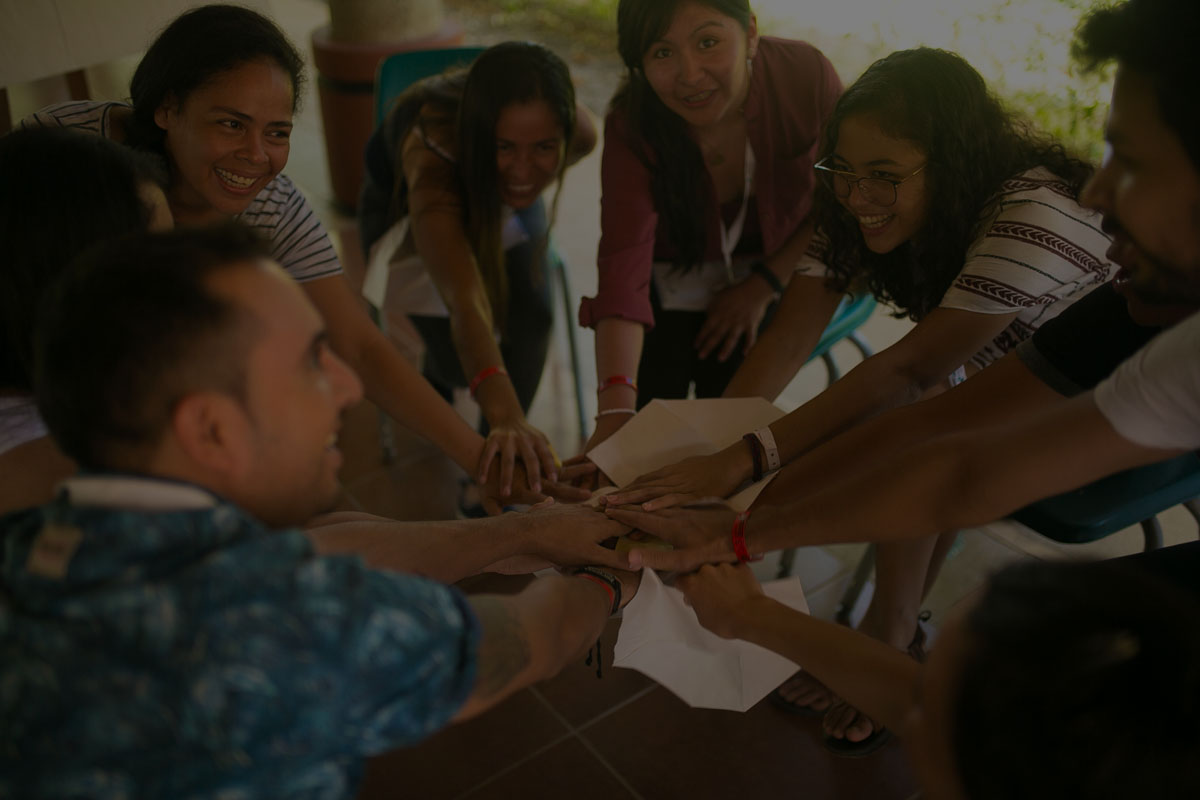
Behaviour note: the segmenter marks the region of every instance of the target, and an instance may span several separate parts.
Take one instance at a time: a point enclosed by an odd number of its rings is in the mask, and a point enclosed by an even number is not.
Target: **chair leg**
[[[846,338],[850,340],[858,350],[864,360],[875,354],[872,348],[859,331],[855,330],[848,334]]]
[[[820,356],[825,366],[827,373],[827,388],[839,379],[841,375],[840,370],[836,362],[831,353],[827,351]]]
[[[1161,525],[1158,521],[1156,516],[1151,516],[1140,523],[1143,531],[1144,541],[1144,551],[1149,551],[1161,548],[1163,543],[1163,534]]]
[[[874,569],[875,545],[869,545],[859,562],[856,568],[850,584],[844,593],[837,606],[834,619],[840,624],[849,625],[852,612]]]
[[[562,294],[564,311],[564,325],[566,332],[571,363],[575,401],[575,407],[580,443],[585,442],[588,436],[580,360],[576,337],[573,310],[573,299],[567,275],[565,262],[559,256],[557,259],[559,279]]]

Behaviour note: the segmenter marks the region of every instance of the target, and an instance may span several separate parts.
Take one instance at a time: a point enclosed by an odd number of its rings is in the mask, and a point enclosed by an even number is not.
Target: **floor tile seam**
[[[551,715],[563,725],[569,732],[573,734],[578,732],[577,728],[563,715],[557,710],[554,706],[536,686],[532,686],[529,690],[532,695],[541,702]]]
[[[592,727],[597,723],[623,708],[648,694],[655,689],[658,688],[658,684],[654,683],[647,686],[589,720],[577,726],[576,732],[581,734]]]
[[[630,795],[635,800],[646,800],[587,739],[580,734],[577,738],[581,743],[608,771],[613,777]]]
[[[515,760],[475,785],[456,796],[453,800],[464,800],[500,778],[540,756],[571,738],[580,738],[575,731],[568,731],[554,738],[544,745],[535,749],[523,757]]]

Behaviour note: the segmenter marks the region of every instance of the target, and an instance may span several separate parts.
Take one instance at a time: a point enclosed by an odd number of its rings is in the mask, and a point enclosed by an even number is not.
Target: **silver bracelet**
[[[596,415],[597,419],[604,416],[608,416],[618,414],[623,414],[636,415],[638,410],[631,408],[615,408],[613,409],[600,410]]]

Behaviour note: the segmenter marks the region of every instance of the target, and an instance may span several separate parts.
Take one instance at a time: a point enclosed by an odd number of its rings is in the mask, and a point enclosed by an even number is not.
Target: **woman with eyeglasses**
[[[731,495],[740,486],[878,413],[941,392],[987,366],[1114,272],[1105,254],[1110,243],[1097,214],[1081,207],[1075,198],[1093,169],[1004,109],[975,70],[956,54],[922,47],[893,54],[875,63],[842,96],[825,131],[816,172],[821,178],[814,215],[818,231],[803,264],[806,274],[825,277],[836,291],[860,286],[917,323],[903,339],[868,359],[820,395],[771,425],[713,456],[689,459],[642,477],[605,500],[612,504],[640,503],[649,511],[706,497]],[[918,616],[920,604],[953,540],[951,533],[917,542],[876,544],[876,593],[859,629],[917,657],[923,652]],[[876,726],[802,673],[784,685],[773,698],[789,708],[826,713],[825,726],[833,748],[862,754],[882,742]],[[776,374],[781,387],[794,375],[786,340],[815,323],[783,314],[789,300],[785,295],[779,315],[741,369]]]
[[[800,313],[813,320],[812,348],[839,301],[818,278],[791,278],[812,234],[808,223],[816,179],[813,173],[820,133],[843,87],[832,66],[821,53],[807,43],[760,36],[748,0],[621,0],[618,7],[618,46],[629,73],[611,103],[605,127],[598,293],[581,303],[580,324],[595,328],[600,412],[588,450],[620,428],[649,398],[685,398],[692,387],[698,397],[720,396],[755,339],[771,303],[788,283],[806,302]]]

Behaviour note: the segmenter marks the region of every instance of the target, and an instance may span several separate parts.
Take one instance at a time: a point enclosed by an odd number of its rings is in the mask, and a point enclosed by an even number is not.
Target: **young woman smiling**
[[[827,439],[884,410],[921,399],[971,375],[1031,335],[1036,328],[1113,274],[1098,214],[1081,207],[1075,199],[1092,170],[1004,110],[969,63],[952,53],[923,48],[895,53],[875,63],[840,99],[824,135],[817,172],[823,180],[815,216],[818,232],[804,267],[810,275],[826,275],[838,289],[860,284],[918,323],[901,341],[870,358],[824,392],[748,440],[708,457],[689,459],[640,478],[606,500],[614,504],[641,503],[649,511],[702,497],[727,496],[768,463],[787,463]],[[953,539],[953,533],[918,542],[877,545],[876,590],[860,629],[898,648],[921,654],[917,620],[920,603]],[[779,690],[781,702],[829,712],[825,728],[869,749],[874,726],[802,674]],[[786,355],[763,341],[758,354],[785,373]]]
[[[541,194],[595,146],[595,133],[589,112],[577,104],[567,65],[546,47],[528,42],[505,42],[486,49],[468,70],[457,70],[422,81],[403,93],[366,148],[367,171],[359,211],[362,243],[372,264],[382,261],[390,267],[386,310],[410,316],[426,345],[425,376],[448,398],[453,387],[470,387],[491,430],[513,431],[506,440],[490,437],[484,460],[503,444],[506,465],[518,454],[529,475],[556,474],[556,459],[545,436],[524,419],[541,378],[553,321],[547,253],[550,226]]]
[[[791,278],[808,244],[818,138],[842,88],[829,60],[806,43],[760,36],[747,0],[621,0],[618,9],[619,51],[629,73],[613,99],[606,123],[602,173],[603,188],[598,293],[581,303],[580,322],[595,329],[600,415],[588,449],[604,440],[628,420],[634,408],[655,397],[686,397],[693,383],[697,397],[721,395],[756,337],[772,301],[791,281],[789,313],[812,321],[812,336],[798,337],[796,348],[810,352],[840,298],[820,277]],[[766,394],[759,382],[746,381],[738,394]]]
[[[209,4],[185,13],[172,22],[149,47],[130,84],[131,105],[113,102],[75,102],[43,109],[23,124],[82,128],[161,156],[169,168],[168,200],[178,225],[191,226],[234,217],[257,229],[271,242],[274,258],[299,282],[326,322],[334,349],[363,378],[367,398],[403,424],[427,437],[470,474],[492,481],[488,491],[495,497],[508,496],[510,486],[500,484],[499,470],[491,470],[491,454],[500,452],[509,473],[515,453],[510,443],[525,434],[516,427],[494,426],[488,446],[405,360],[372,323],[344,277],[331,241],[302,194],[282,172],[289,156],[289,140],[303,76],[303,59],[273,22],[247,8]],[[539,464],[527,462],[529,485],[536,493],[541,486]]]

